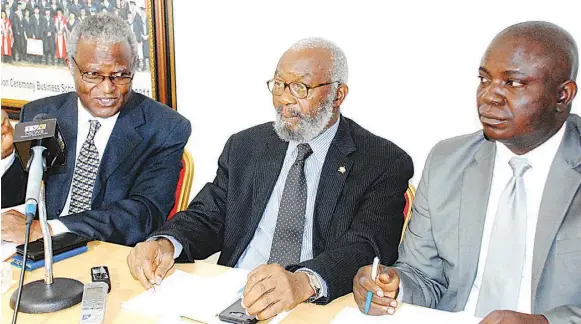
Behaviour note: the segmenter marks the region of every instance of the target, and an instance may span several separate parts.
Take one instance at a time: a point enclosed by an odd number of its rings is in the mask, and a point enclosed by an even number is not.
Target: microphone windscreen
[[[50,119],[54,119],[55,118],[47,114],[43,113],[38,113],[33,119],[34,122]]]

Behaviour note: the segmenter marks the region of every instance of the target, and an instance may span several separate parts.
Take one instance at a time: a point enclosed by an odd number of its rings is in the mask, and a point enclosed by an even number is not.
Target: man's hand
[[[143,287],[147,289],[152,288],[154,284],[159,285],[167,273],[174,265],[174,246],[166,237],[161,239],[139,243],[133,248],[127,258],[129,269],[133,278],[139,281]]]
[[[483,324],[549,324],[548,320],[542,315],[535,315],[520,313],[512,311],[503,310],[501,311],[495,311],[491,313],[483,319],[480,323]]]
[[[13,142],[13,133],[14,131],[7,114],[5,110],[1,110],[1,158],[4,159],[13,153],[14,149]]]
[[[26,218],[23,214],[15,210],[10,210],[2,214],[1,228],[2,240],[13,242],[20,244],[24,243],[26,224],[25,222]],[[31,229],[29,238],[29,242],[34,241],[43,237],[42,231],[38,220],[34,220],[31,225]],[[52,235],[52,229],[51,232]]]
[[[306,300],[315,294],[315,292],[310,285],[309,280],[306,274],[301,272],[291,273],[278,264],[269,264],[260,266],[248,274],[248,280],[244,290],[242,305],[246,310],[249,315],[256,315],[259,320],[264,320],[272,317],[286,310],[290,310]]]
[[[365,308],[367,293],[370,290],[373,294],[369,315],[377,315],[394,314],[396,310],[397,306],[396,298],[398,294],[400,279],[396,271],[392,268],[380,265],[378,269],[378,279],[374,282],[371,277],[372,269],[372,265],[368,265],[360,268],[353,281],[353,292],[355,300],[361,312],[365,313]]]

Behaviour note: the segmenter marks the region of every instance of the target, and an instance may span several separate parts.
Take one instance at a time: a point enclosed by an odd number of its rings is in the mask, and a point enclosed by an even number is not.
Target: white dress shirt
[[[2,169],[1,172],[2,172],[1,175],[2,177],[5,173],[10,167],[14,161],[15,157],[15,153],[14,152],[9,155],[9,156],[5,158],[0,160]]]
[[[118,117],[119,113],[107,118],[93,117],[83,105],[79,98],[77,112],[78,112],[77,135],[76,152],[75,157],[79,156],[82,147],[89,133],[91,120],[96,120],[100,122],[100,127],[96,133],[94,139],[95,145],[98,151],[99,159],[100,164],[101,160],[109,139]],[[70,231],[59,219],[54,219],[48,221],[48,222],[52,229],[54,235]],[[71,186],[68,191],[69,191],[65,205],[60,215],[62,217],[69,215],[69,211],[72,187],[72,180],[71,182]]]
[[[78,117],[77,130],[77,140],[75,157],[79,155],[83,144],[87,138],[90,128],[90,120],[98,120],[101,126],[95,135],[94,140],[95,145],[98,151],[100,162],[118,117],[119,113],[107,118],[93,117],[86,108],[85,109],[79,98],[77,113]],[[48,220],[54,235],[70,231],[59,219],[54,219],[52,220]],[[2,160],[2,176],[14,161],[14,153]],[[72,181],[71,182],[71,186],[68,190],[67,200],[60,216],[61,217],[68,216],[71,197]]]
[[[561,127],[559,131],[547,141],[535,149],[521,156],[526,158],[532,167],[524,173],[523,178],[526,192],[527,208],[526,251],[517,307],[514,311],[530,314],[532,310],[531,301],[532,268],[534,244],[539,210],[546,181],[552,163],[564,134],[565,127]],[[470,314],[475,314],[476,307],[484,272],[490,238],[498,205],[502,192],[513,175],[513,171],[508,162],[515,154],[502,144],[496,143],[496,154],[490,193],[481,244],[477,273],[464,311]],[[514,229],[516,231],[526,229]]]

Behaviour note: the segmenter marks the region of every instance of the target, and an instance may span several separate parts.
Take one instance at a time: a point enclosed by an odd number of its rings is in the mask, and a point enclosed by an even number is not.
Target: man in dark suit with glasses
[[[340,107],[348,93],[347,78],[347,61],[341,49],[326,40],[316,38],[302,40],[291,47],[280,60],[273,78],[267,84],[271,92],[276,115],[275,121],[256,126],[236,134],[229,139],[219,160],[216,179],[205,186],[193,200],[187,210],[177,214],[146,242],[138,244],[127,258],[132,275],[146,288],[159,284],[175,260],[192,261],[206,258],[220,250],[219,264],[251,270],[241,303],[249,314],[266,319],[306,301],[325,304],[351,291],[351,282],[358,268],[373,259],[376,254],[389,263],[397,259],[397,248],[403,223],[404,193],[413,174],[412,159],[392,142],[374,135],[340,113]]]
[[[191,131],[189,122],[172,109],[133,91],[131,87],[137,64],[137,46],[134,35],[123,19],[106,14],[99,14],[85,19],[73,30],[68,43],[66,63],[74,79],[76,91],[34,101],[25,105],[22,110],[20,120],[24,122],[33,120],[36,115],[43,113],[56,118],[67,146],[66,166],[48,170],[46,177],[46,203],[51,233],[73,232],[93,239],[134,246],[163,224],[173,205],[183,151]],[[23,171],[12,144],[12,128],[3,111],[2,136],[2,208],[23,204],[27,174]],[[21,242],[24,238],[24,215],[12,209],[2,216],[2,240]],[[32,224],[31,241],[42,237],[40,226],[37,220]]]

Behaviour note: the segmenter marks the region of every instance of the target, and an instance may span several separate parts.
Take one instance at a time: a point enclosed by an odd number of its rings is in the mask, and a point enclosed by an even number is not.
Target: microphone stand
[[[52,285],[54,281],[52,274],[52,236],[50,236],[50,227],[48,227],[48,222],[46,218],[46,202],[44,196],[45,193],[44,188],[44,181],[40,183],[40,199],[38,211],[38,217],[40,220],[40,227],[42,231],[42,237],[44,245],[44,283],[47,285]]]
[[[44,280],[39,280],[31,282],[23,286],[22,294],[20,302],[20,311],[27,313],[44,313],[53,312],[67,308],[80,303],[82,299],[84,285],[80,281],[67,278],[54,278],[52,266],[53,264],[52,239],[47,219],[45,197],[45,187],[43,181],[40,188],[38,208],[41,228],[43,233],[45,269]],[[10,302],[10,306],[14,309],[17,296],[16,291],[11,297]]]
[[[45,259],[45,278],[44,280],[46,285],[51,285],[54,281],[52,268],[53,262],[52,239],[50,233],[50,229],[48,225],[46,211],[45,195],[45,191],[44,180],[41,184],[41,188],[39,196],[39,217],[41,229],[43,234],[43,238]]]

